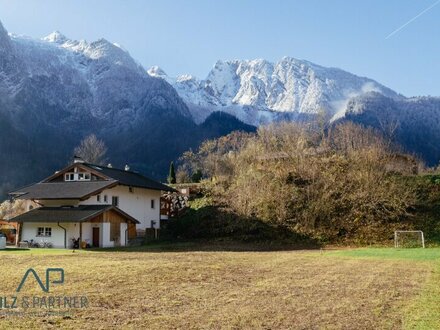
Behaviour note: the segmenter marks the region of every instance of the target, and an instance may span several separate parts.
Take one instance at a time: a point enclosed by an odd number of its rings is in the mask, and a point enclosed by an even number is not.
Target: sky
[[[191,74],[204,79],[217,60],[263,58],[274,62],[286,56],[307,60],[324,66],[337,67],[361,76],[372,78],[406,96],[425,95],[440,96],[440,1],[430,0],[225,0],[218,1],[200,0],[32,0],[0,0],[0,20],[9,32],[39,38],[57,30],[72,39],[92,41],[103,38],[121,45],[139,62],[146,68],[158,64],[168,75]],[[419,14],[434,4],[437,4],[412,21]]]

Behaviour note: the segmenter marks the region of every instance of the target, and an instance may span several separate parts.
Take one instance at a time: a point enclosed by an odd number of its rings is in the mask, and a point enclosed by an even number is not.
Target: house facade
[[[26,212],[9,220],[20,224],[20,241],[34,242],[42,245],[47,244],[60,248],[72,248],[75,240],[80,242],[80,246],[103,247],[127,246],[129,240],[135,238],[138,232],[142,232],[149,228],[160,229],[160,200],[162,191],[175,191],[171,188],[131,170],[127,167],[123,169],[117,169],[110,166],[100,166],[86,163],[79,159],[75,159],[74,163],[38,183],[11,192],[10,196],[15,199],[22,199],[26,201]],[[32,207],[36,203],[39,207]]]

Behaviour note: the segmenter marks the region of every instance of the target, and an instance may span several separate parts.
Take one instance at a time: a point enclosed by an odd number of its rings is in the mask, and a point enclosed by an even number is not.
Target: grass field
[[[244,248],[227,251],[218,247],[183,245],[167,245],[120,251],[95,251],[77,252],[57,250],[0,251],[2,296],[13,295],[26,270],[33,267],[42,278],[47,267],[65,268],[65,281],[64,285],[53,285],[50,293],[42,293],[35,281],[26,282],[20,295],[33,296],[65,296],[86,295],[89,303],[88,308],[65,311],[65,315],[47,315],[45,309],[16,309],[12,315],[7,309],[0,310],[0,329],[31,328],[105,329],[110,328],[134,329],[145,328],[159,329],[238,328],[259,329],[440,329],[440,290],[437,286],[440,281],[440,249],[413,249],[409,250],[369,249],[326,251],[248,251]]]

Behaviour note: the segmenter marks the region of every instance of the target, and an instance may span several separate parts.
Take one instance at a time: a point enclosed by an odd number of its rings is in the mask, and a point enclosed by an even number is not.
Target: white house
[[[136,231],[160,227],[160,199],[162,191],[174,191],[172,188],[130,170],[127,165],[124,170],[105,166],[100,166],[86,163],[76,157],[73,164],[69,166],[36,184],[25,187],[10,193],[11,198],[28,200],[28,211],[8,221],[20,223],[21,235],[21,241],[50,242],[54,247],[69,248],[73,247],[73,239],[78,239],[94,247],[111,247],[127,245],[128,240],[136,237]],[[36,204],[41,206],[33,209],[31,204]]]

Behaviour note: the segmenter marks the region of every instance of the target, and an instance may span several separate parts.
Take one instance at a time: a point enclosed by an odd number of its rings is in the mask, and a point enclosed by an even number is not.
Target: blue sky
[[[70,38],[92,41],[102,37],[122,45],[140,62],[147,68],[153,65],[159,65],[170,75],[190,73],[204,79],[217,59],[245,59],[262,58],[275,61],[286,55],[311,61],[326,66],[338,67],[362,76],[368,76],[407,96],[418,95],[429,95],[440,96],[440,3],[396,34],[386,40],[388,35],[436,1],[430,0],[270,0],[224,0],[220,1],[200,0],[177,1],[161,0],[154,1],[148,0],[0,0],[0,19],[9,32],[36,37],[42,37],[57,29]]]

